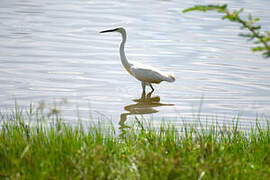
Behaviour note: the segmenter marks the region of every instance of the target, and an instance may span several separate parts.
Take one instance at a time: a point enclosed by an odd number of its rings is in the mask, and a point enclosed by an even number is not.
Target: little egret
[[[154,90],[152,83],[154,83],[158,84],[163,81],[171,82],[175,82],[175,78],[172,74],[163,72],[153,67],[136,62],[132,62],[127,60],[124,49],[126,40],[126,32],[124,28],[120,27],[118,28],[102,31],[99,33],[118,32],[122,35],[122,41],[120,47],[120,55],[121,61],[126,70],[133,76],[138,80],[141,81],[142,89],[143,89],[142,96],[143,97],[145,97],[145,88],[146,86],[150,86],[152,90],[151,92],[155,91]]]

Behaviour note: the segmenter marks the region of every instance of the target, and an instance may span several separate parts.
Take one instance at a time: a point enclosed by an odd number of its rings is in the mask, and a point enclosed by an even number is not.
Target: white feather
[[[156,83],[158,84],[163,81],[171,82],[175,81],[175,78],[171,74],[163,72],[159,70],[154,67],[143,64],[136,62],[130,62],[130,73],[137,79],[144,82],[151,83]]]

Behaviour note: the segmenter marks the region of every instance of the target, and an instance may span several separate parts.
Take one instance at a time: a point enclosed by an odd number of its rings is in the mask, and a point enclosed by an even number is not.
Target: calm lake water
[[[147,1],[139,0],[126,1],[120,0],[53,0],[1,0],[0,13],[0,108],[5,110],[14,109],[15,99],[20,106],[28,106],[32,102],[36,108],[42,99],[48,104],[57,103],[63,98],[67,99],[68,103],[61,106],[64,116],[72,122],[76,123],[78,115],[84,121],[91,119],[110,119],[116,126],[122,118],[121,124],[125,124],[135,116],[147,118],[153,118],[156,123],[160,122],[163,118],[177,124],[183,120],[192,122],[197,115],[201,114],[204,120],[216,120],[226,124],[240,114],[242,127],[253,125],[257,116],[268,118],[270,113],[270,59],[263,59],[260,54],[253,54],[249,49],[253,44],[238,36],[241,31],[238,24],[222,21],[217,13],[213,12],[208,13],[194,12],[183,14],[182,10],[196,4],[221,3],[228,3],[230,8],[236,9],[245,8],[245,16],[248,12],[261,19],[260,23],[266,29],[270,30],[270,0],[213,1],[195,0],[186,1],[174,0],[151,0]],[[126,47],[126,52],[128,59],[154,66],[162,70],[174,73],[177,82],[171,83],[165,82],[155,86],[156,90],[152,96],[159,96],[160,100],[152,103],[139,103],[133,100],[141,97],[141,86],[139,82],[128,74],[122,66],[119,57],[120,34],[99,34],[99,31],[114,28],[119,26],[126,27],[128,36]]]

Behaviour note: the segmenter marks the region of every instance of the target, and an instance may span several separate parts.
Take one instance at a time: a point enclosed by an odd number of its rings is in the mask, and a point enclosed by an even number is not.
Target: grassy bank
[[[270,179],[270,127],[265,129],[260,128],[259,124],[247,135],[239,131],[236,127],[231,129],[227,128],[221,128],[214,126],[206,131],[193,129],[187,125],[180,134],[173,126],[165,125],[156,129],[144,125],[139,122],[135,123],[133,127],[127,130],[121,137],[117,137],[113,128],[100,125],[93,125],[84,130],[82,126],[72,127],[61,122],[61,118],[54,116],[55,124],[50,126],[45,123],[48,117],[47,116],[35,114],[30,110],[26,115],[18,111],[10,114],[1,115],[0,146],[0,179]],[[25,117],[39,123],[29,126],[25,121]]]

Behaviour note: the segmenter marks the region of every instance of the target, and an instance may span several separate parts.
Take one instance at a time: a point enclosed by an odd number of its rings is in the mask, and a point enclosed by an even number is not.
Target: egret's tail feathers
[[[169,82],[174,82],[175,80],[175,78],[173,74],[167,74],[167,76],[166,81]]]

